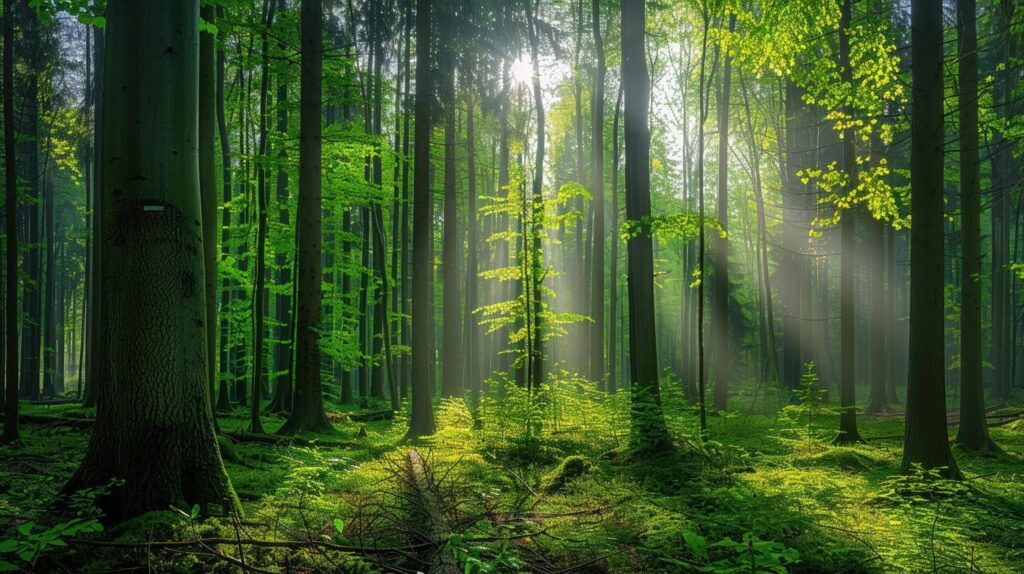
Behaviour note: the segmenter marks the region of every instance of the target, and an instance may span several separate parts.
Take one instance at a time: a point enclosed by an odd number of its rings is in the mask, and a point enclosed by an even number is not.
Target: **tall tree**
[[[294,434],[306,431],[333,431],[325,415],[321,390],[319,337],[321,318],[322,287],[321,242],[321,162],[322,62],[323,52],[322,29],[323,11],[322,0],[303,0],[300,13],[301,35],[301,73],[299,156],[299,193],[296,223],[298,229],[296,331],[295,392],[293,409],[287,421],[279,430],[278,434]]]
[[[4,407],[4,423],[3,444],[20,443],[19,427],[18,378],[19,369],[17,328],[18,322],[18,268],[17,203],[17,176],[14,113],[13,73],[14,65],[14,31],[13,0],[3,0],[3,91],[5,194],[5,229],[6,247],[4,320],[5,324],[5,375],[6,381]]]
[[[430,158],[431,106],[434,98],[431,73],[431,0],[416,0],[416,67],[414,181],[412,251],[412,372],[410,422],[407,438],[414,439],[434,433],[436,428],[432,408],[434,353],[431,334],[434,326],[430,297],[433,272],[433,235],[432,202],[430,186]]]
[[[840,443],[864,442],[857,429],[855,385],[855,348],[854,277],[857,262],[856,247],[856,213],[848,212],[843,215],[841,222],[840,318],[841,328],[840,427],[835,442]],[[839,64],[842,81],[848,85],[852,82],[853,73],[850,58],[850,35],[852,0],[841,0],[841,20],[839,26]],[[857,184],[857,168],[853,129],[848,127],[845,131],[842,145],[843,169],[847,177],[846,193],[852,195]]]
[[[442,236],[443,289],[442,348],[442,370],[441,391],[442,397],[452,397],[461,395],[463,390],[462,372],[463,366],[460,357],[462,353],[461,280],[461,255],[458,219],[458,202],[456,148],[456,117],[457,101],[455,93],[455,67],[454,50],[446,49],[439,60],[442,75],[439,98],[444,102],[445,123],[444,132],[445,151],[444,174],[444,222]],[[447,22],[452,16],[446,16],[446,28],[453,31],[456,26],[454,22]]]
[[[544,348],[543,344],[544,328],[542,319],[544,311],[543,294],[544,265],[542,247],[544,203],[543,198],[543,172],[545,145],[545,115],[539,67],[539,32],[536,11],[539,7],[539,1],[526,0],[526,12],[532,67],[531,81],[536,117],[537,129],[531,199],[532,204],[529,233],[530,251],[528,258],[532,269],[525,276],[529,277],[527,312],[529,329],[528,342],[528,363],[526,367],[528,376],[528,388],[534,390],[544,383]],[[579,173],[582,174],[582,161],[579,161]]]
[[[222,464],[215,436],[207,381],[203,249],[198,174],[198,1],[158,3],[112,0],[108,3],[105,83],[121,89],[104,91],[104,134],[101,183],[104,257],[101,267],[106,334],[103,355],[110,374],[98,399],[96,421],[85,458],[65,489],[69,492],[106,485],[115,477],[123,480],[102,503],[107,516],[116,521],[180,503],[198,504],[209,514],[239,506]]]
[[[218,245],[217,197],[218,193],[215,170],[215,155],[214,134],[217,128],[216,107],[216,61],[215,50],[216,38],[211,30],[207,29],[200,32],[199,63],[199,181],[202,218],[203,256],[205,273],[207,366],[207,377],[212,402],[217,400],[218,369],[217,364],[217,289]],[[201,8],[200,17],[211,25],[215,23],[214,6],[206,5]]]
[[[663,417],[660,399],[655,327],[652,232],[649,220],[651,214],[650,197],[650,130],[649,125],[650,83],[645,50],[646,0],[635,0],[621,3],[621,42],[624,95],[625,143],[626,219],[636,228],[627,241],[631,399],[632,403],[630,445],[636,454],[662,451],[672,445]]]
[[[601,25],[601,0],[591,0],[592,29],[596,61],[594,84],[591,106],[592,126],[592,143],[591,188],[593,212],[592,236],[593,240],[591,266],[590,315],[594,322],[590,328],[589,375],[592,380],[605,381],[604,331],[605,315],[604,267],[605,253],[604,145],[604,130],[605,82],[606,70],[603,35]]]
[[[911,278],[909,367],[902,472],[910,472],[916,463],[928,469],[940,469],[948,478],[962,478],[950,451],[947,432],[944,373],[944,298],[943,159],[943,35],[942,4],[931,0],[911,0],[912,62],[911,173]]]
[[[713,405],[715,409],[724,410],[727,403],[730,368],[733,358],[729,342],[729,300],[730,296],[729,273],[729,242],[727,237],[715,234],[715,244],[713,290],[713,310],[711,326],[712,340],[714,347],[714,362],[715,383],[713,389]],[[719,131],[717,218],[725,233],[728,229],[728,181],[729,111],[731,91],[731,56],[727,49],[724,56],[721,85],[718,101],[718,133]],[[729,33],[735,32],[736,18],[734,13],[729,17]]]
[[[225,74],[226,58],[223,47],[218,47],[216,64],[217,82],[215,96],[215,101],[222,166],[222,187],[223,213],[221,217],[221,239],[220,258],[225,259],[230,255],[229,246],[231,217],[230,204],[232,192],[232,163],[231,146],[225,110]],[[219,367],[216,373],[218,380],[218,391],[215,405],[217,411],[225,412],[231,409],[226,373],[230,363],[229,334],[229,324],[227,320],[227,309],[231,300],[230,280],[225,278],[222,283],[220,299],[223,312],[220,318],[219,357]],[[223,7],[218,6],[218,14],[223,14]]]
[[[961,384],[960,423],[956,440],[958,444],[971,449],[996,448],[989,436],[986,416],[982,358],[981,277],[982,269],[981,230],[980,176],[978,117],[977,42],[977,16],[975,0],[957,0],[958,51],[959,62],[958,73],[960,141],[960,184],[962,247],[960,330]]]

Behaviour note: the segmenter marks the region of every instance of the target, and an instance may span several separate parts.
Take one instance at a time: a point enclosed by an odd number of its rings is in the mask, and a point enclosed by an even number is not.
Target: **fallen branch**
[[[222,432],[221,434],[238,443],[254,443],[269,444],[279,446],[299,446],[314,447],[337,448],[357,448],[363,446],[358,443],[350,441],[336,441],[316,439],[306,439],[298,437],[286,437],[274,435],[243,432]]]
[[[211,537],[188,540],[178,540],[139,542],[126,542],[72,538],[67,540],[68,543],[86,546],[133,549],[138,548],[166,549],[208,545],[238,545],[255,546],[271,548],[288,548],[292,549],[319,548],[342,552],[355,553],[373,553],[380,554],[421,549],[431,545],[425,543],[400,547],[370,548],[359,546],[348,546],[322,541],[316,541],[241,539],[222,537]]]
[[[44,415],[22,414],[19,417],[19,422],[23,424],[30,424],[52,426],[65,426],[75,428],[84,429],[91,428],[95,421],[91,418],[80,418]]]

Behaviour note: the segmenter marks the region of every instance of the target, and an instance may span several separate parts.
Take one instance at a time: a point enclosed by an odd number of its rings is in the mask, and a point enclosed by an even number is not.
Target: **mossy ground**
[[[756,571],[837,572],[1021,572],[1024,567],[1024,428],[1018,423],[992,428],[992,437],[1005,451],[998,454],[953,450],[967,481],[954,487],[896,479],[901,459],[902,419],[898,416],[859,416],[860,429],[869,444],[835,448],[827,443],[828,431],[837,425],[833,414],[819,414],[809,428],[777,414],[748,414],[741,396],[733,403],[738,410],[709,417],[709,442],[699,441],[694,408],[670,391],[664,401],[677,449],[656,460],[635,460],[621,455],[627,436],[625,395],[609,398],[578,389],[551,393],[538,404],[509,394],[500,400],[484,398],[474,415],[461,401],[444,402],[439,409],[439,434],[416,445],[464,501],[462,512],[478,518],[463,531],[482,560],[474,571],[561,570],[576,567],[589,572],[748,571],[755,542],[740,548],[714,543],[725,540],[772,541],[799,552],[799,562],[788,563],[769,547],[756,557],[780,562],[779,570],[758,566]],[[214,536],[277,540],[316,539],[351,545],[366,542],[368,514],[386,499],[396,460],[406,451],[404,420],[337,423],[338,434],[318,438],[352,444],[342,447],[232,442],[224,462],[244,507],[243,517],[191,519],[169,508],[104,533],[128,542]],[[86,449],[88,431],[26,424],[23,449],[0,449],[0,520],[6,534],[29,519],[41,525],[61,520],[52,504]],[[98,572],[155,565],[159,572],[239,571],[239,567],[199,550],[96,549],[72,545],[71,551],[59,548],[25,570]],[[366,560],[309,550],[227,546],[220,550],[256,568],[273,571],[372,571],[383,568]],[[550,487],[566,457],[586,456],[586,471]],[[28,413],[56,415],[92,414],[73,406],[25,406]],[[243,431],[247,425],[246,410],[219,419],[222,431]],[[284,419],[268,415],[263,426],[272,434]],[[383,531],[381,545],[402,543]],[[768,398],[757,411],[778,408]],[[711,546],[702,552],[696,536]],[[334,420],[342,407],[330,405]]]

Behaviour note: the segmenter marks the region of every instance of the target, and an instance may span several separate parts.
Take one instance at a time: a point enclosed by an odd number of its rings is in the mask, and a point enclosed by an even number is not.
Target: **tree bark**
[[[304,0],[301,5],[301,93],[300,114],[299,201],[296,224],[302,231],[299,235],[297,259],[297,283],[295,386],[294,407],[287,421],[279,430],[278,434],[296,434],[308,431],[328,432],[333,430],[324,413],[321,390],[319,337],[322,293],[321,238],[321,157],[322,63],[323,51],[321,34],[323,14],[322,0]]]
[[[430,297],[433,272],[433,236],[432,203],[430,184],[430,156],[431,110],[433,91],[430,65],[431,57],[431,0],[416,0],[416,40],[415,154],[412,253],[412,370],[410,427],[406,438],[414,439],[434,433],[436,428],[432,408],[432,398],[434,363],[434,352],[431,333],[434,327]]]
[[[591,190],[594,215],[592,230],[593,243],[592,250],[591,269],[590,314],[594,322],[590,328],[589,377],[603,385],[606,381],[604,347],[605,303],[604,281],[605,241],[604,154],[604,129],[605,83],[606,69],[603,36],[601,26],[601,0],[591,0],[591,13],[596,65],[591,107],[592,121],[592,143]]]
[[[943,264],[944,260],[943,211],[943,24],[941,3],[925,0],[913,0],[911,5],[912,59],[911,178],[911,214],[913,221],[911,240],[911,276],[909,368],[902,471],[908,474],[917,463],[927,469],[940,469],[949,479],[962,477],[949,449],[946,416],[943,349],[944,323]]]
[[[962,253],[960,328],[961,379],[960,420],[956,443],[973,450],[996,448],[989,436],[985,410],[982,357],[981,276],[982,271],[980,181],[978,106],[976,0],[957,0],[958,48],[959,65],[958,70],[960,142],[960,181]]]
[[[107,7],[106,83],[122,89],[105,91],[104,131],[101,184],[104,258],[101,266],[104,322],[108,335],[102,354],[109,377],[98,400],[96,421],[85,458],[64,490],[69,492],[106,485],[114,477],[125,481],[100,502],[110,520],[115,522],[175,504],[198,504],[212,514],[240,507],[222,464],[215,436],[207,381],[203,249],[198,173],[198,2],[152,3],[112,0]]]
[[[646,219],[650,217],[650,131],[649,124],[650,84],[645,51],[645,0],[636,0],[622,3],[621,12],[623,84],[624,90],[626,197],[626,218],[637,227],[636,233],[631,233],[627,243],[628,263],[629,331],[631,388],[631,422],[630,447],[638,455],[659,452],[671,447],[671,441],[663,418],[659,388],[655,325],[652,230]]]
[[[855,345],[854,276],[857,259],[855,234],[857,213],[849,210],[842,215],[841,228],[840,308],[841,338],[840,413],[839,433],[835,439],[835,443],[848,443],[863,442],[857,428],[855,386]],[[851,20],[852,0],[841,0],[842,13],[839,31],[839,59],[842,81],[848,84],[852,82],[849,35]],[[853,129],[847,129],[842,142],[843,160],[843,169],[849,179],[845,191],[848,195],[852,194],[857,184],[856,161]]]
[[[17,177],[14,112],[13,78],[14,60],[14,31],[13,0],[3,0],[3,87],[5,194],[5,233],[6,237],[5,272],[5,351],[4,363],[6,378],[4,409],[4,423],[3,444],[20,444],[19,419],[19,396],[18,380],[19,366],[17,329],[18,323],[18,300],[16,295],[18,287]]]
[[[728,388],[731,372],[730,366],[734,359],[729,337],[729,300],[730,296],[729,273],[729,239],[716,233],[713,287],[713,311],[711,328],[715,363],[715,383],[713,389],[713,405],[716,410],[724,410],[727,404]],[[729,111],[731,91],[731,57],[727,50],[724,57],[718,115],[719,147],[717,218],[724,232],[728,233],[728,179]],[[729,17],[729,34],[735,31],[735,14]]]

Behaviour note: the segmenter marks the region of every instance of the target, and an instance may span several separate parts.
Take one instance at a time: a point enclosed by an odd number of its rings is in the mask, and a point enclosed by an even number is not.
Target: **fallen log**
[[[94,419],[90,418],[81,418],[57,416],[45,415],[21,414],[18,421],[23,424],[29,424],[49,426],[65,426],[73,428],[85,429],[93,427]]]
[[[29,404],[34,405],[57,405],[74,404],[82,402],[77,398],[55,398],[53,399],[49,399],[33,400],[29,401]]]
[[[364,422],[386,420],[391,420],[394,418],[395,412],[391,410],[386,410],[382,411],[363,412],[355,413],[344,413],[344,418],[353,422]]]
[[[427,571],[433,574],[459,574],[461,570],[453,553],[447,543],[452,533],[448,531],[442,504],[434,485],[430,479],[426,462],[416,449],[410,449],[406,462],[407,483],[412,495],[418,502],[417,507],[419,516],[413,517],[422,527],[422,532],[429,541],[424,560],[429,566]]]

